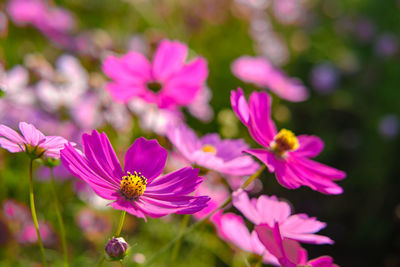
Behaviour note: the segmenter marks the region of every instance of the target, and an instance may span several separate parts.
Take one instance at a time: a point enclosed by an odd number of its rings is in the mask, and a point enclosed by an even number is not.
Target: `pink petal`
[[[39,143],[43,142],[45,138],[45,136],[31,124],[26,123],[24,122],[20,122],[19,125],[19,127],[23,136],[24,136],[27,143],[28,144],[35,147],[35,146],[39,145]]]
[[[243,93],[242,89],[239,87],[236,91],[232,90],[231,93],[231,102],[232,108],[233,110],[244,125],[248,126],[249,120],[249,108],[246,100]]]
[[[119,185],[115,183],[112,179],[98,175],[98,173],[90,165],[88,161],[69,144],[68,143],[61,152],[61,159],[65,167],[73,174],[80,179],[86,182],[95,192],[97,194],[104,199],[115,200],[117,196],[115,194],[119,189]]]
[[[179,105],[187,105],[192,102],[203,87],[206,79],[208,75],[207,65],[206,61],[202,58],[197,58],[190,63],[182,67],[182,69],[177,72],[170,77],[165,81],[163,89],[160,93],[161,98],[171,99]]]
[[[171,75],[179,71],[183,67],[185,60],[187,56],[187,47],[185,44],[175,41],[163,40],[159,45],[154,55],[153,62],[153,75],[156,80],[163,82],[167,80]]]
[[[314,157],[320,154],[324,147],[324,143],[323,142],[319,137],[315,136],[303,135],[297,136],[300,145],[298,149],[292,153],[300,157]]]
[[[0,146],[5,149],[12,153],[15,153],[24,151],[25,148],[24,148],[23,144],[21,145],[18,144],[13,142],[8,139],[1,137],[0,140]]]
[[[244,190],[240,189],[232,193],[232,202],[235,207],[249,220],[255,224],[259,224],[262,223],[261,218],[261,214],[251,202],[247,194]],[[264,223],[268,223],[270,222],[266,222]]]
[[[248,149],[244,151],[244,152],[248,153],[254,156],[259,159],[259,160],[265,164],[270,172],[274,172],[275,170],[275,166],[280,163],[277,162],[280,160],[276,159],[276,158],[274,154],[265,149]]]
[[[267,82],[266,78],[271,68],[271,66],[268,61],[262,58],[256,58],[248,56],[242,56],[234,61],[231,66],[232,71],[234,75],[243,81],[253,83],[261,87],[266,86]]]
[[[142,137],[137,139],[136,139],[132,146],[130,147],[125,156],[125,172],[130,171],[132,174],[134,171],[139,172],[147,178],[147,183],[150,184],[153,179],[158,177],[162,172],[165,166],[168,153],[167,150],[160,146],[156,140],[147,140]]]
[[[134,202],[135,201],[126,200],[122,198],[121,198],[109,204],[114,208],[119,210],[123,210],[139,218],[143,218],[146,222],[147,221],[146,217],[142,211],[137,206]]]
[[[9,140],[10,142],[21,145],[27,142],[26,141],[19,133],[18,133],[14,130],[4,125],[0,125],[0,136],[5,138]]]
[[[100,134],[95,130],[93,130],[91,135],[85,134],[82,136],[84,151],[84,153],[88,161],[97,173],[106,179],[110,180],[118,186],[124,174],[118,159],[112,147],[110,142],[105,133]]]
[[[106,88],[107,90],[111,95],[113,99],[120,102],[125,103],[132,99],[134,97],[140,96],[146,91],[146,87],[144,85],[140,84],[131,84],[111,83],[107,83]],[[148,101],[147,98],[146,101]]]
[[[307,265],[309,265],[313,267],[338,267],[337,265],[333,263],[333,259],[331,257],[327,256],[323,256],[316,258],[307,262]]]
[[[267,93],[263,92],[261,93],[253,92],[250,97],[249,101],[250,115],[249,129],[250,133],[255,140],[260,144],[268,148],[270,144],[274,138],[277,133],[276,127],[274,123],[271,118],[271,105],[272,99]]]
[[[119,83],[126,84],[137,84],[135,85],[143,84],[147,81],[151,80],[151,66],[147,59],[141,54],[136,52],[130,52],[118,59],[116,56],[108,56],[104,61],[102,67],[104,73],[111,78]]]

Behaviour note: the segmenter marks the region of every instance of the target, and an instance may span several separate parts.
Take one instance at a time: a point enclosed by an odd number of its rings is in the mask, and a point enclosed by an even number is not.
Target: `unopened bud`
[[[124,258],[126,254],[127,250],[129,246],[127,242],[121,237],[116,237],[118,238],[113,237],[107,244],[105,248],[106,253],[109,257],[110,260],[119,260]]]

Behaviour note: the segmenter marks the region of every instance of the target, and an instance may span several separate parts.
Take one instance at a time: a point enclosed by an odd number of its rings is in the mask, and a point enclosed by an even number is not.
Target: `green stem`
[[[197,228],[202,225],[218,211],[223,209],[230,204],[232,200],[232,196],[229,196],[220,206],[215,209],[205,217],[201,220],[192,225],[183,232],[183,234],[178,236],[172,240],[155,254],[148,259],[144,264],[144,266],[149,266],[160,256],[170,249],[174,244]],[[259,168],[259,170],[247,179],[244,184],[239,188],[244,189],[249,185],[249,184],[257,178],[259,177],[259,176],[265,168],[265,164]]]
[[[47,264],[45,256],[44,248],[40,234],[39,228],[39,224],[37,218],[34,200],[33,180],[33,161],[31,158],[29,170],[30,178],[30,206],[33,222],[36,230],[37,236],[42,258],[43,266],[47,267]]]
[[[59,226],[60,233],[63,252],[64,267],[68,267],[69,266],[68,261],[68,257],[67,244],[66,239],[65,228],[61,214],[59,201],[57,196],[57,192],[55,182],[53,167],[50,167],[51,179],[51,185],[53,193],[55,208],[57,219]]]
[[[119,237],[122,230],[123,224],[125,219],[126,211],[122,211],[121,213],[120,222],[119,220],[119,225],[115,234],[115,237]]]
[[[182,241],[182,238],[179,238],[180,239],[176,242],[172,252],[171,261],[172,265],[174,265],[174,262],[179,252]],[[181,237],[182,237],[183,234],[185,230],[186,229],[190,219],[190,214],[186,214],[183,218],[178,236]]]

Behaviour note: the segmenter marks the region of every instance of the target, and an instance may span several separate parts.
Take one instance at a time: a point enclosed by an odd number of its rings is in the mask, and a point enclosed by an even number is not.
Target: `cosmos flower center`
[[[273,151],[278,154],[282,155],[287,151],[295,151],[299,146],[299,142],[297,138],[293,132],[289,130],[285,129],[281,129],[278,134],[274,137],[274,140],[271,146]]]
[[[147,81],[146,86],[149,90],[154,92],[157,93],[162,89],[162,84],[156,81],[150,81],[152,82],[148,82]]]
[[[202,150],[204,152],[209,153],[216,154],[216,147],[212,145],[208,144],[204,144],[206,145],[203,145]]]
[[[136,171],[132,174],[129,172],[127,172],[127,175],[122,177],[121,183],[120,186],[120,192],[128,199],[135,199],[143,195],[146,189],[147,181],[147,179],[139,172],[138,174]]]
[[[27,154],[33,158],[39,158],[44,154],[46,150],[38,146],[34,146],[27,144],[25,144],[25,150]]]

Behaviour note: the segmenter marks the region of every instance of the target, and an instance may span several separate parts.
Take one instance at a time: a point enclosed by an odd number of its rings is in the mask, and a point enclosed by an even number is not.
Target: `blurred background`
[[[264,56],[290,76],[299,78],[308,89],[309,99],[293,104],[274,95],[272,115],[279,128],[291,129],[297,134],[314,134],[325,140],[325,149],[317,160],[347,172],[347,178],[339,183],[345,190],[340,196],[328,196],[303,187],[297,190],[288,190],[279,185],[272,174],[264,172],[254,196],[262,193],[281,197],[291,202],[296,213],[304,212],[329,224],[321,233],[335,240],[334,246],[306,246],[311,258],[330,254],[340,266],[400,266],[400,151],[399,128],[400,104],[400,1],[320,0],[117,0],[56,0],[46,2],[48,6],[65,10],[69,15],[57,14],[51,24],[54,28],[20,20],[10,12],[8,0],[0,2],[0,62],[3,67],[2,75],[16,74],[13,82],[24,88],[31,88],[63,71],[63,60],[75,68],[68,77],[91,91],[70,111],[52,107],[52,99],[39,98],[39,103],[30,101],[32,92],[19,91],[7,92],[5,87],[1,90],[0,122],[15,128],[19,120],[31,122],[48,134],[60,134],[78,142],[80,133],[96,128],[107,132],[116,150],[123,153],[137,136],[155,137],[165,146],[170,146],[162,134],[153,129],[146,129],[146,119],[112,102],[102,86],[107,79],[100,69],[105,55],[135,50],[151,57],[159,41],[166,38],[186,43],[190,49],[190,56],[200,55],[207,59],[209,70],[207,84],[211,93],[208,114],[196,117],[183,110],[187,123],[200,134],[215,132],[226,138],[244,138],[253,147],[257,146],[230,108],[230,91],[240,86],[248,96],[253,90],[264,90],[235,77],[231,70],[231,63],[242,55]],[[72,266],[93,266],[119,216],[118,212],[108,208],[91,195],[84,186],[61,170],[56,176],[66,224]],[[6,214],[7,204],[23,210],[28,202],[27,159],[23,156],[0,150],[0,202],[3,210],[0,216],[0,266],[32,266],[33,259],[40,263],[37,246],[32,244]],[[217,237],[210,224],[184,240],[177,266],[244,266],[241,252]],[[171,216],[161,219],[150,219],[147,223],[128,215],[123,231],[133,248],[126,264],[141,263],[174,237],[179,231],[181,216]],[[49,235],[46,252],[56,266],[61,264],[60,244],[55,230],[56,216],[48,209],[53,200],[48,196],[49,185],[46,170],[38,169],[36,191],[38,218],[48,223]],[[166,265],[161,257],[156,266]]]

